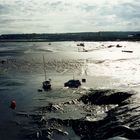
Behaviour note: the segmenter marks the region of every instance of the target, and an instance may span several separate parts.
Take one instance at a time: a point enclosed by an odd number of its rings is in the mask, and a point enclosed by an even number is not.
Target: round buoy
[[[12,101],[11,102],[10,108],[11,107],[13,109],[17,108],[16,107],[16,101],[14,100]]]

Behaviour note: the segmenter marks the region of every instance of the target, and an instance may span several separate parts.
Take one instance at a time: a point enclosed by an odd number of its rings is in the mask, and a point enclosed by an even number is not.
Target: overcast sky
[[[0,0],[0,34],[7,33],[50,33],[71,32],[77,32],[112,31],[140,31],[140,0]]]

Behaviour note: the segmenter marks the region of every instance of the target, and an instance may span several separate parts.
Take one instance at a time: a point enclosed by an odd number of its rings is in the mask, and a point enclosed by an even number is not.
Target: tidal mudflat
[[[140,139],[139,129],[140,127],[139,118],[139,111],[140,107],[139,103],[140,81],[139,77],[140,73],[140,42],[83,42],[84,46],[77,45],[81,42],[12,42],[4,42],[0,44],[0,113],[0,135],[3,140],[36,139],[44,140],[45,139],[63,140],[68,139],[76,140],[83,139],[107,139],[112,137],[119,136],[131,139]],[[52,86],[52,90],[39,92],[38,89],[42,89],[42,83],[44,80],[43,60],[42,59],[43,55],[45,59],[45,69],[47,77],[51,79]],[[75,89],[64,88],[64,83],[72,78],[82,80],[83,78],[87,81],[79,88]],[[16,108],[14,109],[9,108],[12,100],[16,100]]]

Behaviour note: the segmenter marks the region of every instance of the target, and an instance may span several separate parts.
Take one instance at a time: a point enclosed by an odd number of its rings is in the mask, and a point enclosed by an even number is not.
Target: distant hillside
[[[92,32],[74,33],[65,33],[47,34],[48,33],[42,34],[35,34],[37,33],[29,34],[6,34],[0,35],[0,41],[113,41],[118,40],[122,41],[126,40],[131,41],[140,41],[140,31],[136,32]]]

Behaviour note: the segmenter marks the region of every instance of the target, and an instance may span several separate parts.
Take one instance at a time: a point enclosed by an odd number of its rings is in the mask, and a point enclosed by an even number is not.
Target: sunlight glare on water
[[[139,85],[140,83],[139,74],[140,76],[140,43],[138,42],[112,42],[110,43],[114,45],[118,44],[123,46],[119,48],[116,47],[108,48],[91,52],[92,54],[89,54],[92,56],[93,54],[94,60],[91,56],[87,61],[83,69],[86,71],[87,75],[95,76],[109,76],[117,78],[119,78],[121,83],[124,85]],[[132,51],[132,53],[124,52],[121,51],[123,50]],[[110,45],[109,42],[106,42],[105,45],[106,46]],[[99,61],[95,61],[95,59],[98,60]],[[93,63],[91,62],[92,60],[93,62]],[[96,59],[95,57],[96,55]]]

